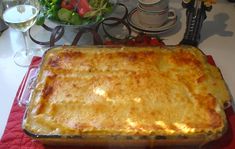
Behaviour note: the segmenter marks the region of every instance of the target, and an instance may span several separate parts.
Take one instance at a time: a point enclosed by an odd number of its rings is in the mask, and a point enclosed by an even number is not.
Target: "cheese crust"
[[[121,47],[113,48],[105,47],[101,48],[93,47],[81,47],[61,46],[50,50],[45,54],[30,103],[23,125],[24,129],[34,134],[41,135],[116,135],[139,136],[159,136],[174,137],[181,136],[214,138],[222,135],[226,127],[226,120],[223,108],[223,103],[229,100],[229,94],[224,81],[218,69],[208,63],[206,58],[202,52],[196,48],[188,46],[156,47]]]

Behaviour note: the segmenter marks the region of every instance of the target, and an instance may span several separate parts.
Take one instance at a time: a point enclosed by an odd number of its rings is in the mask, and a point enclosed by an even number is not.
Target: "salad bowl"
[[[66,28],[67,29],[74,29],[87,28],[91,27],[95,25],[111,14],[115,8],[117,3],[118,3],[118,0],[54,0],[50,1],[46,0],[40,0],[41,6],[41,12],[38,18],[37,23],[39,25],[41,25],[47,20],[54,23],[54,24],[62,26]]]

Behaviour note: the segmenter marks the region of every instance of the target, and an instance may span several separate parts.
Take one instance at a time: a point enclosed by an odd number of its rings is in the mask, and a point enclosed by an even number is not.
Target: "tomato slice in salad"
[[[77,7],[77,12],[78,12],[80,16],[82,16],[86,13],[90,11],[91,11],[92,7],[90,5],[87,0],[78,0]]]
[[[73,10],[77,2],[77,0],[62,0],[61,4],[61,8],[64,8],[69,10]]]

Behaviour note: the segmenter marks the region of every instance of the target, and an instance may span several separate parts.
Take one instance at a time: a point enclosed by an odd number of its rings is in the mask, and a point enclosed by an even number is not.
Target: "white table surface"
[[[215,61],[217,66],[221,69],[222,74],[230,90],[233,97],[235,97],[235,31],[235,4],[226,2],[225,0],[218,0],[217,4],[213,7],[212,11],[207,14],[208,18],[204,24],[201,35],[201,42],[198,47],[204,51],[207,55],[212,55]],[[19,86],[21,81],[27,70],[27,68],[23,68],[16,65],[13,61],[13,56],[16,51],[24,48],[23,41],[21,33],[17,32],[12,29],[7,29],[0,37],[0,139],[3,134],[12,104],[17,90]],[[170,45],[174,45],[178,44],[183,37],[184,32],[185,28],[185,11],[181,5],[181,0],[170,0],[170,6],[175,10],[177,14],[179,19],[175,29],[171,31],[168,35],[162,35],[166,44]],[[33,29],[33,33],[37,39],[44,40],[44,41],[49,39],[49,34],[40,27],[34,25]],[[66,44],[71,43],[65,35],[57,44]],[[135,1],[131,0],[124,0],[127,4],[136,5]],[[41,47],[30,41],[29,42],[30,47]],[[91,40],[86,38],[82,40]]]

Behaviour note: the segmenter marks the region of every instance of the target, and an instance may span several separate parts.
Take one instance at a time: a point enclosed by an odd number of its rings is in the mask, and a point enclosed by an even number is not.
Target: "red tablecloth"
[[[48,149],[55,148],[59,149],[64,148],[69,148],[67,147],[55,147],[45,146],[43,145],[39,142],[33,140],[26,135],[22,130],[21,125],[25,108],[23,107],[19,107],[18,103],[19,102],[15,99],[10,113],[6,128],[2,138],[0,142],[0,149],[17,149],[21,148],[26,149]],[[232,110],[231,108],[230,108],[226,110],[226,114],[228,119],[229,124],[229,128],[226,134],[220,139],[210,143],[204,148],[215,149],[234,149],[235,147],[235,137],[234,139],[235,131],[235,115]],[[36,66],[40,63],[41,59],[40,57],[35,57],[32,61],[31,65],[29,68],[29,70]],[[211,56],[208,56],[208,60],[211,64],[215,65],[215,64]],[[19,90],[16,95],[16,98],[19,94]],[[22,83],[19,89],[23,86],[24,86]],[[91,147],[86,147],[86,149],[89,148],[93,148]],[[27,74],[24,79],[28,77]]]

